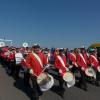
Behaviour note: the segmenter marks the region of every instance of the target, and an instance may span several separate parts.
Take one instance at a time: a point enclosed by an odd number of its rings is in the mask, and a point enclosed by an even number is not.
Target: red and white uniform
[[[51,54],[47,53],[45,55],[44,53],[46,60],[47,64],[50,64],[50,55]]]
[[[87,64],[88,60],[86,54],[79,53],[77,57],[77,62],[79,68],[80,66],[83,71],[87,68]]]
[[[68,55],[68,59],[73,62],[71,63],[76,66],[77,66],[77,62],[76,55],[75,53],[69,53]]]
[[[89,61],[91,65],[97,69],[98,65],[99,67],[99,62],[97,58],[98,57],[94,55],[90,55],[89,57]]]
[[[30,53],[26,59],[26,66],[29,66],[27,67],[32,69],[34,74],[38,76],[42,71],[43,70],[43,66],[47,64],[45,57],[40,51],[38,54],[34,53]]]
[[[66,71],[67,68],[66,57],[65,55],[59,56],[61,55],[57,55],[55,59],[55,66],[58,70],[59,68],[60,75],[63,76]]]

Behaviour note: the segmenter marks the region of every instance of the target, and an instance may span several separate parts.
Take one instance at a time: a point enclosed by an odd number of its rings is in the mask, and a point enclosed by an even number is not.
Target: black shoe
[[[100,86],[99,82],[95,82],[95,86],[99,87]]]
[[[67,82],[65,82],[65,86],[67,87]]]
[[[87,91],[87,87],[85,86],[81,86],[81,90],[82,89],[85,91]]]
[[[87,91],[87,88],[83,88],[84,91]]]
[[[41,90],[39,93],[39,96],[43,95],[43,92]]]
[[[62,94],[60,95],[63,100],[64,98],[64,94]]]
[[[75,83],[75,86],[79,88],[81,88],[81,84],[78,82],[79,83]]]
[[[78,83],[74,85],[77,86],[79,88],[85,90],[83,91],[87,91],[87,86],[83,86],[85,85]]]

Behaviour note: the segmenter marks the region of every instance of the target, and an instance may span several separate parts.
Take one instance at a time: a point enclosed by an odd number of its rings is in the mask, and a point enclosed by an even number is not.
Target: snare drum
[[[63,79],[66,83],[67,81],[67,84],[68,88],[74,86],[75,84],[75,77],[72,72],[68,71],[63,75]]]
[[[91,68],[86,68],[85,72],[86,76],[91,77],[97,78],[96,77],[96,73],[93,68],[89,67]]]
[[[46,91],[50,89],[53,85],[54,84],[54,80],[52,76],[46,73],[41,73],[37,79],[37,83],[39,84],[41,91]]]

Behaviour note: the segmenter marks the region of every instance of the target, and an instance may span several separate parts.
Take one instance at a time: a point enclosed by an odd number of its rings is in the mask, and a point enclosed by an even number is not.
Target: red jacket
[[[38,76],[42,71],[43,70],[43,66],[41,66],[41,65],[34,55],[31,53],[30,53],[26,59],[26,66],[27,64],[28,68],[32,68],[34,73]],[[44,65],[48,64],[46,62],[45,56],[41,53],[39,51],[39,54],[37,54],[41,61],[43,65]]]
[[[60,56],[59,54],[57,57],[56,55],[55,62],[55,66],[56,68],[61,70],[63,72],[59,73],[61,74],[61,77],[66,71],[67,65],[68,67],[66,60],[66,56],[64,55]],[[64,66],[58,57],[59,55],[62,59],[64,63]]]
[[[69,53],[68,55],[68,59],[73,62],[74,65],[76,62],[76,55],[73,53]]]
[[[46,60],[47,64],[50,64],[49,60],[48,55],[45,55]]]
[[[90,65],[91,65],[97,69],[98,65],[99,67],[99,62],[96,56],[92,55],[90,55],[89,58]]]
[[[85,54],[84,55],[80,53],[79,53],[77,57],[77,63],[79,67],[83,67],[85,70],[87,67],[87,60],[88,60]]]

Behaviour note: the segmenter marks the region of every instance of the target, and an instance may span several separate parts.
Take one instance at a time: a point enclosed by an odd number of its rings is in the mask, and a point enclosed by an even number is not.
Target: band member
[[[55,62],[56,57],[59,53],[59,48],[56,48],[53,53],[53,59]]]
[[[28,68],[30,68],[33,72],[31,74],[32,76],[31,77],[33,88],[33,95],[35,100],[39,100],[39,95],[42,94],[42,93],[39,86],[37,82],[37,78],[40,74],[44,68],[44,67],[47,63],[46,62],[45,55],[44,57],[43,53],[40,52],[40,46],[37,44],[32,47],[32,51],[27,57],[26,61]]]
[[[100,86],[99,82],[100,80],[100,72],[98,72],[99,62],[99,60],[97,58],[97,53],[96,49],[92,49],[92,52],[91,50],[89,58],[90,64],[94,69],[96,72],[96,79],[95,84],[96,86]]]
[[[84,90],[87,91],[87,87],[86,80],[85,70],[87,67],[87,59],[88,61],[85,50],[84,48],[81,48],[77,56],[77,60],[78,68],[79,71],[81,76],[79,81],[78,86]]]
[[[65,74],[67,69],[68,71],[67,65],[68,67],[66,60],[66,55],[65,57],[63,49],[60,49],[59,52],[59,56],[58,54],[55,58],[55,66],[58,70],[59,81],[59,85],[60,91],[58,91],[61,96],[63,97],[64,95],[64,90],[63,86],[64,82],[63,78],[64,72]]]
[[[47,63],[50,64],[50,56],[49,49],[46,48],[43,53],[45,56]]]
[[[22,53],[21,53],[19,48],[16,49],[15,58],[15,65],[16,63],[15,68],[15,78],[18,79],[19,78],[19,74],[21,66],[21,62],[23,58],[23,57]]]
[[[25,86],[29,86],[30,75],[29,70],[27,66],[26,60],[28,55],[29,54],[25,54],[24,53],[23,58],[21,62],[22,67],[24,70],[24,84]]]
[[[9,59],[9,67],[8,71],[9,75],[13,75],[15,70],[15,53],[13,49],[11,49],[10,52],[8,59]]]
[[[77,49],[73,49],[75,50],[70,50],[72,51],[68,53],[69,64],[72,66],[71,71],[74,73],[77,69],[78,65],[77,64]]]

